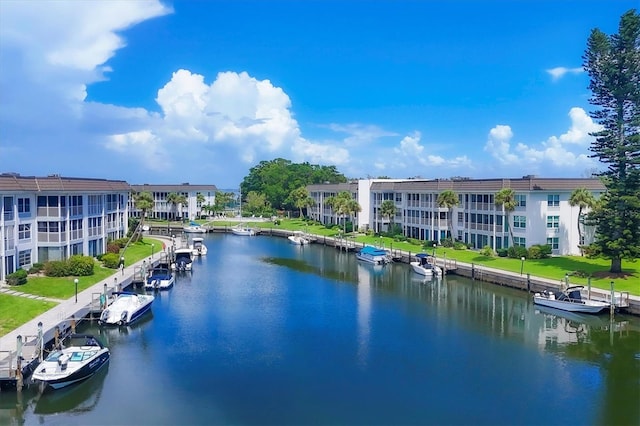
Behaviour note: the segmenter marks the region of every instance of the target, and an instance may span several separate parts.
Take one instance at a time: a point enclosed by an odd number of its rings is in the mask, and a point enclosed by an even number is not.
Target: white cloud
[[[518,156],[517,156],[510,152],[510,141],[513,135],[513,133],[510,126],[506,125],[498,125],[491,129],[489,133],[487,142],[484,149],[503,164],[513,164],[518,162]]]
[[[328,128],[337,133],[345,133],[349,135],[348,137],[344,138],[344,144],[348,146],[360,146],[365,145],[380,139],[380,138],[392,136],[397,136],[397,134],[392,132],[386,131],[378,126],[374,125],[365,125],[357,123],[353,123],[345,125],[341,124],[333,123],[328,126]]]
[[[546,72],[551,76],[553,81],[557,81],[563,77],[567,74],[579,74],[585,71],[582,67],[577,68],[555,67],[556,68],[547,69]]]

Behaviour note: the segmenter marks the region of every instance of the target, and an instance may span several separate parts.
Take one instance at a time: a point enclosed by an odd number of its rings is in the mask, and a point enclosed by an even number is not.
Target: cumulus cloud
[[[568,114],[571,121],[571,125],[567,132],[559,136],[552,136],[538,144],[527,144],[520,142],[513,147],[511,141],[513,134],[510,126],[499,125],[490,130],[484,150],[504,165],[518,166],[517,170],[523,172],[539,172],[543,167],[548,172],[549,168],[582,170],[595,167],[597,163],[587,154],[586,149],[594,138],[588,134],[601,129],[599,125],[593,122],[582,108],[573,107]]]
[[[563,77],[567,74],[579,74],[585,71],[582,67],[577,68],[555,67],[556,68],[547,69],[546,71],[551,77],[553,81],[557,81]]]
[[[405,136],[399,143],[397,147],[393,148],[394,160],[397,168],[405,167],[408,164],[416,163],[422,166],[437,167],[443,166],[450,167],[457,167],[471,164],[466,156],[459,156],[452,159],[447,159],[440,155],[431,154],[421,142],[422,136],[420,132],[414,132],[413,134]],[[431,146],[432,150],[436,146]]]

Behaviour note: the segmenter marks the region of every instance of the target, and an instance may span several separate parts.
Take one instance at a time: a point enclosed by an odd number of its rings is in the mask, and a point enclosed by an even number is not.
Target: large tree
[[[453,208],[459,204],[459,199],[456,193],[452,190],[445,190],[438,195],[436,202],[439,207],[444,207],[448,210],[447,214],[450,237],[453,241],[454,238],[452,213],[453,215]]]
[[[611,259],[610,272],[622,272],[622,259],[634,260],[640,257],[640,16],[635,9],[621,15],[618,33],[608,36],[596,28],[591,31],[583,59],[583,66],[590,78],[589,88],[593,94],[589,102],[597,108],[589,114],[602,128],[591,135],[596,137],[590,148],[596,158],[608,167],[601,174],[606,190],[598,204],[588,216],[589,223],[596,226],[595,240],[590,247],[589,253]]]
[[[309,192],[305,186],[302,186],[292,191],[289,197],[292,203],[295,207],[299,209],[300,218],[304,218],[303,212],[303,208],[307,208],[314,204],[315,200],[310,196]]]
[[[504,218],[506,225],[508,228],[511,239],[511,245],[514,245],[514,240],[512,230],[512,225],[510,222],[510,213],[515,210],[517,203],[515,196],[515,191],[510,188],[503,188],[495,194],[495,204],[502,207],[504,213]]]
[[[240,186],[241,192],[246,195],[251,191],[264,194],[268,203],[274,208],[282,210],[291,210],[296,209],[290,196],[291,192],[302,186],[324,183],[347,183],[346,177],[338,172],[334,166],[322,166],[305,163],[296,164],[281,158],[268,161],[263,161],[250,169],[249,175],[244,178]]]
[[[325,202],[328,206],[330,206],[335,214],[343,219],[344,232],[346,235],[346,216],[361,211],[361,208],[358,202],[354,199],[349,191],[340,191],[337,195],[329,197]]]
[[[578,245],[581,255],[583,254],[583,233],[581,225],[584,219],[583,215],[583,211],[588,208],[593,208],[595,204],[595,198],[591,192],[585,188],[577,188],[571,193],[569,200],[569,204],[572,206],[578,206],[579,208],[577,220],[577,227],[579,239],[579,243]]]

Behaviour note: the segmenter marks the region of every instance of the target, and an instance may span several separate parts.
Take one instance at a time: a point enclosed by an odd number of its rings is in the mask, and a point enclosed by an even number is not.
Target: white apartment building
[[[129,184],[123,181],[98,179],[62,177],[56,174],[44,177],[23,176],[13,173],[1,173],[0,178],[0,197],[2,210],[0,216],[0,280],[4,280],[6,276],[21,268],[28,269],[33,263],[65,259],[72,255],[81,254],[92,256],[103,254],[106,250],[107,241],[124,237],[127,231]]]
[[[131,185],[132,192],[148,192],[152,194],[154,202],[153,209],[147,213],[149,219],[172,220],[188,219],[193,220],[200,216],[204,212],[202,207],[208,205],[214,206],[215,202],[215,195],[218,190],[215,185],[194,185],[187,183],[183,183],[178,185],[172,184],[163,185],[151,184]],[[184,205],[174,205],[167,202],[167,196],[172,193],[185,196],[187,203]],[[132,197],[129,201],[129,208],[132,217],[140,217],[141,211],[136,208]],[[198,201],[198,195],[203,196],[202,201]]]
[[[405,236],[425,241],[431,240],[440,241],[451,233],[454,238],[469,244],[474,248],[489,246],[495,250],[515,245],[527,247],[536,244],[547,244],[551,246],[553,254],[579,254],[578,244],[591,243],[594,229],[586,229],[581,242],[578,230],[578,207],[569,205],[570,194],[576,189],[582,187],[592,192],[596,198],[606,189],[599,179],[563,179],[526,176],[519,179],[473,179],[461,178],[449,180],[436,179],[432,180],[386,180],[374,179],[336,185],[312,185],[307,188],[316,203],[309,210],[310,217],[323,223],[337,223],[337,216],[323,201],[343,190],[350,190],[360,204],[362,211],[355,219],[358,229],[372,229],[377,232],[386,231],[392,222],[401,226]],[[503,207],[495,205],[495,194],[503,188],[510,188],[515,191],[518,205],[510,214],[508,225]],[[441,192],[451,190],[458,195],[459,204],[452,209],[450,222],[448,209],[438,207],[436,200]],[[396,216],[390,220],[380,215],[380,206],[384,200],[392,200],[396,207]],[[514,241],[510,241],[509,225],[511,228]]]

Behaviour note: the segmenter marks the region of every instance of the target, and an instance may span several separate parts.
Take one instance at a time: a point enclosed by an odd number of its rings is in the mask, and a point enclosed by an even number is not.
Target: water
[[[0,393],[0,424],[108,425],[287,424],[445,425],[640,424],[640,320],[618,315],[612,324],[607,316],[566,318],[534,307],[527,293],[451,276],[442,281],[423,281],[404,263],[379,268],[357,262],[354,255],[317,245],[295,246],[280,238],[207,235],[208,257],[196,260],[193,272],[180,276],[172,290],[158,294],[150,314],[134,326],[102,330],[87,323],[80,331],[97,334],[113,353],[108,370],[82,384],[62,390],[44,393],[35,385],[21,393]]]

